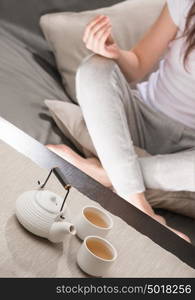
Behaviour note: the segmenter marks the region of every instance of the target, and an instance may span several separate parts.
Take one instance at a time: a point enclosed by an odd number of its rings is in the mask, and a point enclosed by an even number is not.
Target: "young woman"
[[[111,34],[112,26],[108,17],[100,14],[90,22],[84,32],[83,40],[87,48],[97,55],[93,55],[87,58],[80,67],[77,74],[77,95],[89,132],[98,155],[99,160],[95,159],[84,159],[64,145],[50,146],[48,147],[88,174],[107,186],[113,186],[116,192],[122,197],[158,221],[165,225],[165,220],[154,213],[144,195],[145,188],[152,188],[176,191],[182,190],[195,191],[195,74],[195,0],[168,0],[159,18],[138,44],[129,51],[122,50],[115,42]],[[150,72],[163,55],[158,71],[151,74],[148,81],[137,84],[137,89],[132,89],[129,83],[137,83]],[[133,145],[143,148],[153,155],[152,157],[140,159],[135,154]],[[179,232],[175,232],[182,237],[189,241],[188,237]]]

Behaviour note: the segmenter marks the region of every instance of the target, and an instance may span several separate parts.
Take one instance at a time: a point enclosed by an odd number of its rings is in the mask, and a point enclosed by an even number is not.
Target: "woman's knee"
[[[103,82],[110,77],[110,74],[116,64],[113,60],[103,57],[99,55],[93,54],[84,59],[80,65],[77,71],[76,78],[76,84],[77,88],[80,85],[86,85],[89,89],[89,85],[93,87],[93,83]]]

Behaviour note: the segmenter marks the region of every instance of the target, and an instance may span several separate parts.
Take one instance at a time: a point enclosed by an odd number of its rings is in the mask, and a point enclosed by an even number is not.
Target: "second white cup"
[[[77,256],[77,263],[82,270],[86,273],[92,276],[100,277],[106,275],[108,271],[115,261],[117,257],[117,252],[113,245],[108,241],[105,239],[101,237],[95,236],[89,236],[87,237],[86,237],[79,250]]]
[[[94,235],[102,237],[105,237],[109,231],[110,231],[113,226],[113,221],[109,214],[104,210],[100,208],[93,206],[85,206],[82,210],[78,217],[76,219],[74,223],[75,223],[76,233],[79,238],[83,240],[88,236]]]

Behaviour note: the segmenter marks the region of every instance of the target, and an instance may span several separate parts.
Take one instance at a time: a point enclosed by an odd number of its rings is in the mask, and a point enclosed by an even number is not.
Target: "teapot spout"
[[[52,224],[49,234],[49,240],[52,242],[57,243],[62,242],[65,238],[66,235],[69,234],[75,235],[76,234],[76,230],[74,224],[64,221],[57,221]]]

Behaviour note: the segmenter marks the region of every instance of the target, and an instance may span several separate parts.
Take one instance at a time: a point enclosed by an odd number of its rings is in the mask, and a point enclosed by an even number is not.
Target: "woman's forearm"
[[[138,82],[140,80],[144,77],[146,72],[143,69],[141,62],[137,56],[133,51],[129,51],[121,50],[119,52],[118,58],[115,59],[115,61],[118,65],[126,78],[126,80],[130,83]]]

